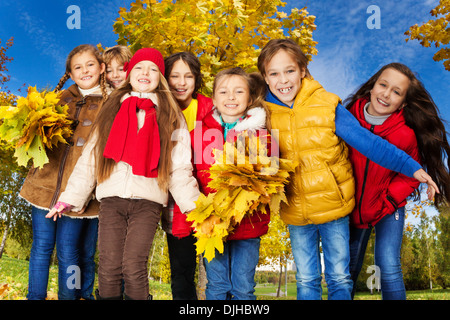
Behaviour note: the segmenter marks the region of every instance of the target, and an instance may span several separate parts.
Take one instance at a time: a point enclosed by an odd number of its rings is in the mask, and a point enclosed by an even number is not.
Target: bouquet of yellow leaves
[[[197,255],[204,252],[204,256],[209,262],[214,258],[216,249],[221,254],[224,249],[223,242],[246,215],[251,215],[257,212],[267,213],[266,209],[268,205],[272,214],[278,214],[281,201],[288,203],[284,193],[284,186],[289,182],[290,172],[294,171],[297,164],[290,160],[282,159],[276,156],[267,157],[267,144],[263,140],[272,138],[268,136],[257,136],[251,133],[244,132],[239,135],[237,144],[225,143],[223,151],[214,150],[215,163],[209,169],[211,181],[208,183],[208,187],[219,191],[205,195],[201,194],[196,203],[196,208],[188,214],[187,221],[192,221],[195,232]]]
[[[48,91],[38,92],[36,87],[29,87],[27,97],[19,97],[16,106],[0,106],[0,118],[2,122],[0,126],[0,139],[6,141],[9,146],[15,149],[14,157],[17,157],[17,163],[22,166],[26,166],[31,158],[35,167],[42,167],[49,161],[46,153],[46,149],[51,149],[60,142],[67,143],[67,139],[72,135],[71,125],[72,121],[67,118],[68,109],[68,105],[58,105],[60,98],[60,94],[53,91]]]

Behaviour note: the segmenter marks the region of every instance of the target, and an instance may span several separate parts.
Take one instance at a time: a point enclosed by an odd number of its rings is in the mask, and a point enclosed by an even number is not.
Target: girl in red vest
[[[450,150],[444,125],[439,116],[438,109],[423,85],[408,67],[399,63],[392,63],[383,67],[374,75],[353,95],[347,99],[347,107],[364,127],[405,151],[422,165],[437,184],[440,190],[435,197],[435,204],[439,205],[445,200],[450,201],[450,178],[448,170],[450,162],[448,157]],[[382,298],[386,299],[405,300],[406,296],[400,261],[400,254],[404,223],[405,206],[407,197],[419,187],[419,182],[402,174],[384,168],[374,163],[353,148],[349,146],[356,184],[356,205],[351,215],[350,249],[351,253],[350,272],[355,283],[361,268],[367,244],[373,227],[376,231],[375,246],[375,264],[380,272]],[[445,163],[442,154],[448,154]]]
[[[170,197],[168,206],[164,208],[161,219],[163,228],[167,235],[168,247],[171,271],[171,283],[172,295],[174,300],[197,300],[195,280],[196,262],[197,256],[195,248],[195,239],[192,234],[191,222],[186,222],[186,215],[181,212],[178,205]],[[197,57],[193,54],[189,52],[180,52],[172,55],[165,59],[165,66],[167,82],[186,120],[189,132],[194,129],[197,121],[201,121],[206,114],[211,110],[213,105],[212,99],[199,94],[198,91],[202,85],[201,65]]]
[[[95,196],[101,202],[99,217],[99,240],[98,299],[122,299],[122,277],[124,281],[124,298],[134,300],[149,299],[147,269],[148,256],[160,217],[161,208],[167,205],[169,192],[171,193],[183,213],[193,210],[199,194],[198,185],[192,173],[190,136],[185,121],[164,77],[164,61],[160,52],[152,48],[142,48],[135,53],[129,63],[125,63],[124,68],[127,73],[127,81],[113,92],[98,116],[92,130],[92,134],[68,182],[66,190],[61,195],[58,202],[46,217],[58,216],[68,208],[75,212],[81,210],[95,186]]]
[[[194,152],[194,172],[199,182],[201,191],[206,195],[217,191],[207,187],[211,179],[208,170],[214,164],[213,149],[222,150],[225,141],[235,143],[238,137],[239,133],[252,130],[257,135],[267,134],[267,116],[262,94],[265,88],[261,78],[256,75],[249,75],[239,67],[220,71],[215,78],[213,89],[213,95],[214,109],[204,117],[202,123],[197,125],[191,133],[191,139]],[[241,222],[230,234],[224,244],[224,250],[222,254],[218,254],[209,262],[204,259],[208,282],[206,290],[206,300],[224,300],[228,299],[249,300],[255,299],[254,290],[255,283],[254,276],[259,257],[260,237],[267,233],[271,215],[256,213],[252,215],[244,217]],[[269,144],[266,150],[270,150]]]

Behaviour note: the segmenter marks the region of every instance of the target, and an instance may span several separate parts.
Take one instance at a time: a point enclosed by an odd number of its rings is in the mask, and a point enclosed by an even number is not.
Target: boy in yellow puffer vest
[[[359,125],[358,121],[341,105],[339,97],[324,90],[322,86],[312,78],[307,68],[307,58],[302,52],[300,46],[290,39],[276,39],[270,41],[262,50],[258,60],[258,67],[268,86],[266,100],[270,113],[272,130],[278,130],[279,138],[280,156],[300,162],[286,191],[289,205],[284,205],[281,210],[281,218],[289,227],[292,249],[297,268],[297,299],[321,300],[321,267],[319,245],[321,240],[325,265],[325,277],[328,287],[328,299],[351,300],[352,282],[349,271],[349,213],[353,210],[355,203],[354,197],[355,187],[351,164],[348,158],[347,143],[373,161],[382,166],[415,178],[438,190],[431,178],[416,161],[403,152]]]

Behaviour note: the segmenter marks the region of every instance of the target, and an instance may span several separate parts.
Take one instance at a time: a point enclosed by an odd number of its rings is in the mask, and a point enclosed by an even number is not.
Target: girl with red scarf
[[[347,108],[358,120],[363,127],[380,136],[404,151],[421,163],[438,186],[440,191],[435,197],[436,206],[450,199],[450,176],[448,170],[450,162],[448,157],[450,150],[444,125],[439,116],[438,108],[422,84],[408,67],[399,63],[392,63],[383,67],[374,75],[352,96],[347,99]],[[419,186],[419,182],[402,174],[384,168],[374,163],[353,148],[349,146],[356,186],[356,205],[350,217],[351,226],[350,233],[350,270],[354,284],[361,269],[367,244],[372,230],[375,227],[375,264],[380,271],[382,298],[386,300],[406,300],[400,260],[400,255],[405,213],[404,207],[407,199]],[[443,153],[447,155],[444,163]],[[352,294],[355,294],[355,283]]]
[[[183,213],[188,212],[195,208],[195,202],[199,196],[198,184],[192,173],[190,136],[184,118],[170,91],[164,76],[165,67],[163,58],[160,52],[152,48],[144,48],[137,51],[129,62],[124,64],[124,69],[127,73],[126,84],[113,92],[102,109],[94,125],[92,134],[68,182],[66,190],[61,194],[59,201],[47,216],[56,218],[68,208],[75,212],[81,210],[95,187],[95,196],[100,201],[99,226],[99,240],[98,299],[122,299],[122,279],[123,277],[125,290],[123,295],[124,299],[141,300],[152,298],[148,291],[147,266],[148,256],[160,217],[162,207],[167,206],[169,191]]]

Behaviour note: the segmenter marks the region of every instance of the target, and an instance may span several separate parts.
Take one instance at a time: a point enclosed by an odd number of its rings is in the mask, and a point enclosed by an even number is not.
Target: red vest
[[[191,231],[191,222],[186,222],[186,215],[182,213],[179,208],[175,202],[173,210],[172,229],[172,234],[177,237],[181,238],[190,235]],[[212,109],[213,105],[212,99],[204,96],[198,93],[196,98],[198,102],[198,105],[196,119],[197,121],[201,121]]]
[[[214,111],[211,111],[203,120],[201,128],[197,127],[191,133],[192,146],[195,154],[200,154],[205,156],[205,150],[212,150],[214,148],[222,149],[224,144],[223,137],[223,127],[214,119],[212,115]],[[258,212],[249,216],[245,216],[241,221],[241,222],[228,237],[227,240],[239,240],[255,238],[263,235],[267,233],[270,220],[270,214],[263,214]],[[206,195],[216,191],[206,187],[210,180],[208,171],[212,164],[202,158],[202,161],[194,161],[194,173],[199,183],[200,191]],[[221,137],[220,141],[211,141],[204,135],[206,130],[211,129],[219,130]],[[197,131],[197,138],[199,134],[197,130],[201,130],[202,141],[201,145],[194,137]],[[236,136],[231,130],[228,134],[228,137]],[[270,144],[267,149],[270,153]]]

